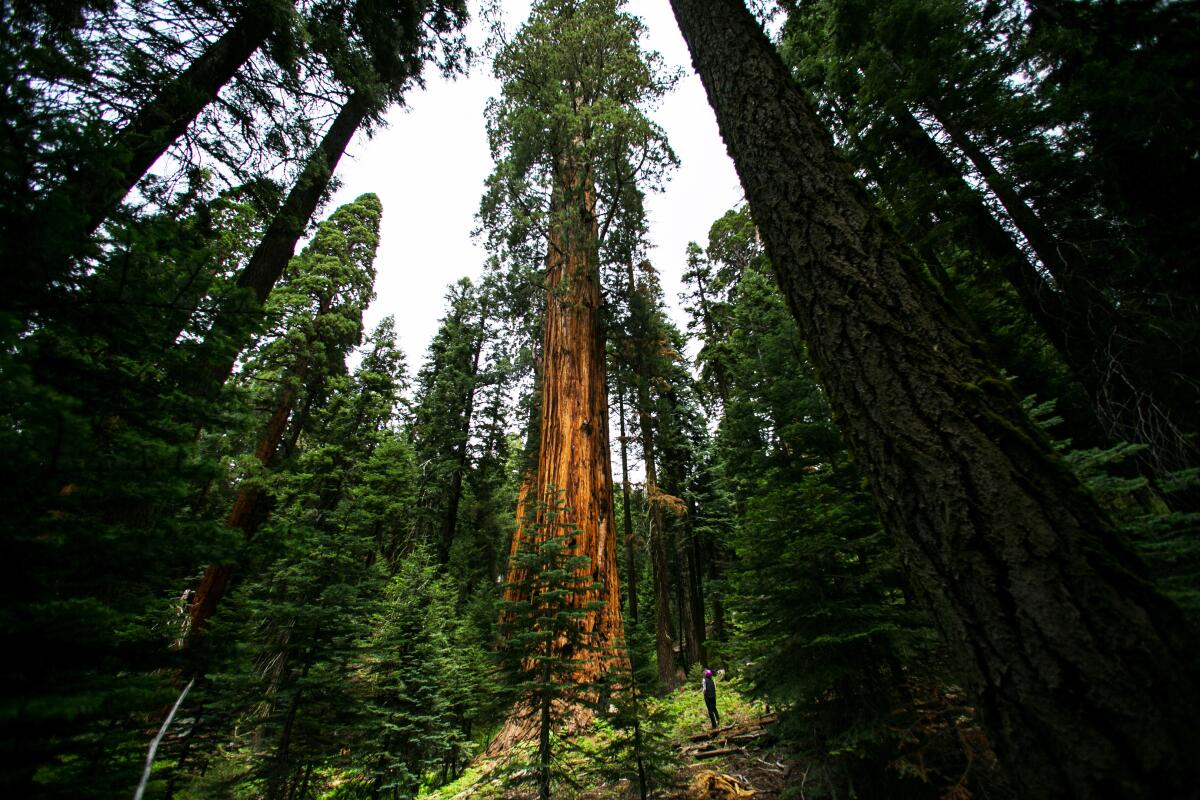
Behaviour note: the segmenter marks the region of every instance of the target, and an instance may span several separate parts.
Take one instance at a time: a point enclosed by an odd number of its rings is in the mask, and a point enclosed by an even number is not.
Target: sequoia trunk
[[[1018,399],[962,329],[953,312],[926,283],[922,269],[883,223],[742,0],[671,0],[785,294],[805,337],[845,435],[868,478],[888,530],[897,542],[912,583],[922,592],[946,641],[956,655],[990,737],[1027,797],[1195,797],[1200,783],[1200,736],[1194,723],[1200,704],[1193,672],[1197,656],[1190,629],[1177,607],[1154,591],[1140,562],[1021,409]]]
[[[598,600],[605,605],[583,618],[581,635],[590,643],[589,651],[580,655],[573,680],[582,686],[596,682],[618,654],[622,632],[610,458],[606,366],[601,311],[598,241],[592,174],[568,155],[560,158],[555,175],[546,272],[546,303],[542,354],[540,444],[536,478],[532,487],[524,486],[518,506],[519,524],[511,552],[531,543],[531,536],[546,535],[552,527],[573,526],[576,531],[570,556],[588,556],[591,581],[600,587],[571,598],[580,607]],[[515,713],[492,744],[530,738],[535,732]],[[522,576],[510,566],[507,583],[518,584]],[[581,709],[571,709],[576,724],[589,715]]]

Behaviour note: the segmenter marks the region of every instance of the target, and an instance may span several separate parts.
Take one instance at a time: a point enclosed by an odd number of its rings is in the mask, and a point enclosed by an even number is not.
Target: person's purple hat
[[[706,677],[711,677],[713,674],[711,670],[706,668],[705,673],[704,673]]]

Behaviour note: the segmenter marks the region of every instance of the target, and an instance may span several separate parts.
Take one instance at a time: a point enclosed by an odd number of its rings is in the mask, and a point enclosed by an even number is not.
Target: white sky
[[[492,169],[483,116],[486,100],[500,89],[483,59],[468,76],[451,82],[432,75],[424,91],[411,93],[407,109],[394,109],[387,117],[388,125],[371,139],[361,135],[353,142],[337,173],[342,185],[326,212],[366,192],[376,192],[383,204],[381,240],[377,258],[376,300],[365,315],[368,330],[387,314],[395,314],[400,345],[407,355],[411,374],[419,366],[443,313],[446,288],[463,276],[478,277],[487,254],[471,237],[485,178]],[[685,316],[678,302],[687,241],[705,242],[711,222],[744,199],[742,191],[667,0],[631,0],[628,10],[642,17],[648,29],[643,47],[661,52],[668,67],[683,67],[684,77],[655,113],[681,163],[662,193],[648,197],[652,262],[660,273],[666,298],[676,323],[682,326]],[[513,30],[528,16],[529,0],[504,0],[507,29]],[[469,29],[469,44],[481,51],[485,33],[476,19]]]

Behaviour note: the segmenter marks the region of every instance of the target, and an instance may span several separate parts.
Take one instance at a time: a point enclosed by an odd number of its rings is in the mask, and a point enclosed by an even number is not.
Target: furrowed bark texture
[[[923,595],[961,667],[993,742],[1027,797],[1195,797],[1200,783],[1195,644],[1179,609],[1153,590],[1140,563],[1021,411],[1017,399],[924,280],[921,270],[882,223],[742,0],[671,0],[793,314],[797,317],[847,440],[867,475],[889,532],[898,543],[911,580]]]
[[[572,556],[585,555],[590,559],[590,580],[601,587],[572,599],[580,607],[600,599],[603,609],[589,613],[582,623],[582,632],[593,648],[583,656],[573,678],[577,684],[592,684],[604,674],[618,653],[622,632],[610,454],[605,349],[600,314],[601,300],[594,188],[590,174],[565,157],[559,162],[547,258],[539,459],[534,494],[536,508],[528,510],[529,496],[523,489],[518,508],[519,526],[511,549],[514,554],[534,536],[548,534],[547,510],[561,509],[553,522],[577,527]],[[537,730],[530,730],[531,715],[514,712],[488,750],[503,742],[533,738]],[[566,726],[583,725],[588,715],[581,709],[565,709],[556,714]],[[524,576],[510,567],[507,582],[517,584]],[[532,512],[537,525],[524,524]]]

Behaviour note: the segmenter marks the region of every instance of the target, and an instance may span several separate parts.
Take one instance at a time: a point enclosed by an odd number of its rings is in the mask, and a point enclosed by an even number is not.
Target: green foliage
[[[586,762],[581,766],[593,784],[613,785],[623,781],[636,788],[637,796],[642,800],[676,785],[679,762],[678,744],[671,737],[671,718],[663,707],[653,702],[654,696],[659,693],[658,672],[654,659],[653,639],[643,631],[631,627],[622,649],[627,658],[606,674],[606,691],[598,693],[595,723],[591,732],[592,746],[585,743],[577,745],[586,753]]]
[[[1070,439],[1055,440],[1056,448],[1096,498],[1115,518],[1148,565],[1159,588],[1176,602],[1195,621],[1200,619],[1200,513],[1188,509],[1187,494],[1195,492],[1200,484],[1200,470],[1189,469],[1172,472],[1153,481],[1130,470],[1129,464],[1146,446],[1122,442],[1106,448],[1074,448]],[[1040,403],[1028,396],[1023,403],[1033,419],[1046,430],[1053,432],[1063,420],[1054,413],[1058,403],[1052,400]]]
[[[170,670],[178,659],[171,653],[182,588],[198,564],[226,551],[231,541],[220,521],[195,513],[196,491],[220,474],[218,462],[193,444],[197,422],[209,419],[236,431],[242,421],[230,397],[204,401],[179,390],[191,362],[187,348],[172,346],[180,331],[189,332],[193,283],[203,284],[217,247],[209,248],[209,221],[226,199],[196,201],[167,214],[128,223],[128,236],[99,262],[87,291],[57,310],[53,324],[40,325],[1,355],[4,386],[0,427],[5,515],[0,525],[4,562],[14,566],[14,579],[4,584],[0,636],[8,654],[0,703],[5,752],[0,791],[13,795],[78,796],[82,784],[99,794],[136,785],[147,714],[174,699]]]
[[[496,54],[493,71],[503,85],[500,97],[489,102],[487,114],[489,143],[496,164],[481,205],[480,218],[492,251],[508,260],[527,264],[540,262],[544,238],[552,228],[580,234],[577,205],[594,190],[601,245],[610,240],[617,259],[627,254],[645,227],[640,191],[660,184],[667,170],[677,162],[660,128],[649,117],[648,112],[678,78],[665,70],[660,55],[642,50],[638,43],[645,29],[640,20],[623,10],[624,0],[544,0],[535,4],[527,22]],[[571,171],[577,186],[562,185],[563,178]]]
[[[934,782],[954,780],[950,774],[962,758],[953,739],[923,722],[912,697],[948,680],[930,621],[913,603],[895,548],[884,535],[875,505],[843,444],[802,342],[781,297],[747,212],[728,212],[712,226],[708,247],[689,250],[692,327],[701,337],[700,360],[705,393],[722,412],[715,442],[707,449],[697,484],[698,528],[716,539],[728,559],[718,588],[732,622],[727,641],[716,648],[748,696],[780,711],[780,734],[805,745],[826,785],[865,796],[929,796]],[[920,781],[904,774],[907,748],[929,749],[928,772]],[[952,719],[957,712],[939,695],[931,703],[931,718]]]
[[[526,723],[539,735],[535,759],[531,764],[511,762],[508,767],[512,782],[536,781],[540,797],[547,800],[555,774],[552,725],[573,713],[572,707],[584,704],[595,687],[578,684],[575,672],[594,655],[594,647],[584,627],[585,620],[603,607],[603,602],[586,598],[600,587],[589,579],[590,559],[585,555],[572,555],[577,530],[572,524],[560,520],[561,500],[558,507],[537,510],[536,523],[529,521],[521,545],[511,558],[510,574],[517,577],[505,583],[505,596],[498,605],[500,620],[497,630],[501,638],[499,663],[506,696],[513,700],[512,718]]]

